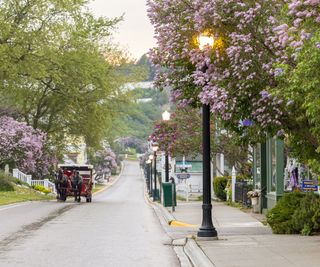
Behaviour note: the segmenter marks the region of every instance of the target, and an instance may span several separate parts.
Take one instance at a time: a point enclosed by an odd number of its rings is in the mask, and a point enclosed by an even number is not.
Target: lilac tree
[[[320,81],[320,0],[296,1],[291,0],[286,8],[287,16],[281,19],[281,24],[273,30],[277,33],[278,42],[285,48],[284,59],[279,61],[275,66],[277,71],[275,74],[277,82],[277,87],[273,89],[274,93],[285,98],[291,104],[286,107],[290,115],[285,121],[286,125],[285,129],[287,133],[290,144],[291,150],[295,156],[306,162],[315,170],[320,171],[319,161],[320,131],[319,109]],[[286,58],[291,58],[291,62],[287,62]]]
[[[90,161],[93,164],[96,171],[98,177],[103,177],[108,174],[111,174],[111,172],[116,170],[117,168],[116,154],[113,152],[111,148],[105,148],[95,152]]]
[[[319,79],[315,69],[318,64],[319,46],[320,0],[267,0],[247,1],[225,0],[198,0],[194,1],[182,0],[148,0],[149,16],[155,28],[158,47],[152,50],[150,54],[153,62],[157,68],[156,85],[161,88],[169,86],[173,89],[173,97],[180,105],[204,103],[209,104],[212,112],[222,123],[223,127],[237,133],[245,141],[254,142],[265,138],[266,134],[287,133],[287,137],[295,144],[299,141],[303,145],[295,146],[300,152],[304,144],[309,147],[304,159],[319,158],[316,151],[319,146],[317,119],[314,111],[318,108],[314,105],[318,97],[315,89]],[[214,37],[215,41],[213,47],[206,46],[202,51],[198,47],[197,34],[204,32]],[[312,79],[308,92],[308,99],[300,96],[307,91],[304,83],[309,74]],[[311,50],[313,60],[309,62]],[[301,90],[296,90],[299,85]]]
[[[36,176],[40,176],[47,175],[55,162],[55,158],[46,146],[46,135],[39,130],[36,130],[29,126],[25,123],[19,122],[10,117],[2,116],[0,119],[0,166],[8,164],[12,167],[16,167],[29,174],[33,174]]]
[[[276,53],[282,53],[276,43],[269,40],[274,36],[273,27],[274,14],[279,13],[282,7],[279,1],[272,0],[262,1],[237,1],[233,0],[223,1],[190,1],[176,0],[174,1],[149,1],[149,15],[155,26],[158,43],[158,47],[151,52],[153,61],[158,68],[157,79],[157,85],[161,87],[170,86],[174,89],[174,96],[181,104],[200,102],[210,104],[212,112],[221,118],[225,125],[237,131],[243,130],[239,125],[240,121],[249,119],[257,123],[263,131],[273,131],[274,126],[280,126],[279,118],[283,115],[282,107],[283,101],[272,95],[265,89],[274,83],[273,72],[273,64],[277,59]],[[198,47],[196,36],[204,30],[215,36],[215,43],[212,50],[209,46],[202,52]]]
[[[150,141],[157,142],[161,151],[168,151],[171,156],[180,156],[185,155],[192,156],[196,156],[202,153],[202,124],[201,115],[198,110],[188,107],[177,109],[171,116],[170,121],[160,121],[155,123],[154,130],[150,137]],[[236,142],[237,138],[229,132],[224,131],[211,136],[211,147],[212,159],[216,153],[220,153],[224,154],[226,159],[231,165],[236,167],[237,172],[243,175],[248,175],[248,155],[249,153],[248,146],[244,144],[242,145]],[[215,132],[217,121],[211,121],[211,131]]]
[[[118,141],[124,151],[122,152],[125,152],[126,148],[133,148],[135,149],[137,153],[143,153],[147,150],[147,146],[146,142],[141,139],[137,137],[131,136],[127,136],[129,137],[125,137],[119,138],[119,140]]]

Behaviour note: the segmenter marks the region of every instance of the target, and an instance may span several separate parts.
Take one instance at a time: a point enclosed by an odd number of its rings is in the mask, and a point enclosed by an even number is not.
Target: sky
[[[148,52],[149,49],[156,46],[153,36],[153,28],[147,16],[146,0],[90,0],[92,1],[89,6],[93,13],[99,16],[104,16],[110,18],[121,16],[124,13],[124,21],[120,22],[117,30],[114,36],[114,41],[120,44],[120,46],[129,51],[133,58],[138,59],[144,54]]]

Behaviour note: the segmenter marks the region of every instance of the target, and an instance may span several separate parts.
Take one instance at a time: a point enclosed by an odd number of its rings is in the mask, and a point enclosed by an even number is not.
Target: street
[[[36,202],[0,207],[0,266],[25,266],[29,267],[64,266],[152,266],[181,266],[170,244],[170,239],[161,227],[159,220],[153,210],[147,203],[144,196],[144,186],[138,163],[127,161],[123,172],[118,182],[113,187],[93,197],[93,203],[74,203],[72,198],[68,199],[67,203],[47,202]]]

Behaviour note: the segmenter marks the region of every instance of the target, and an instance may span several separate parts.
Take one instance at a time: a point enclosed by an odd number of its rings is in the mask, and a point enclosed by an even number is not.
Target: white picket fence
[[[190,189],[190,185],[187,183],[180,183],[176,184],[176,189],[177,195],[184,197],[185,197],[185,198],[188,203],[189,199]]]
[[[14,177],[22,181],[27,183],[28,185],[32,186],[36,185],[40,185],[46,188],[51,190],[51,192],[56,193],[56,189],[55,184],[48,180],[49,179],[39,180],[32,180],[32,176],[31,175],[27,175],[22,172],[18,169],[13,169],[13,174],[12,172],[13,177]]]

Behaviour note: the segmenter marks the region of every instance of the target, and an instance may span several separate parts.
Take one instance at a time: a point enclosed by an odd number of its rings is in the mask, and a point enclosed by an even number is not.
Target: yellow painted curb
[[[93,196],[100,193],[105,191],[114,185],[119,179],[123,172],[125,166],[124,162],[121,162],[121,166],[122,164],[121,170],[119,174],[111,183],[107,184],[102,188],[92,194]]]
[[[169,222],[169,225],[175,227],[197,227],[197,225],[194,225],[178,221],[174,220],[173,220]]]

